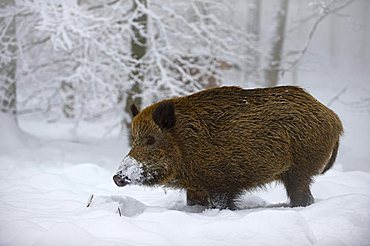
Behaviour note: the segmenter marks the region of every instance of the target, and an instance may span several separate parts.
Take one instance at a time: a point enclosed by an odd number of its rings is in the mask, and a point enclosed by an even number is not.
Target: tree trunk
[[[17,57],[17,51],[16,28],[16,21],[15,16],[5,18],[0,16],[0,27],[6,27],[5,32],[2,31],[2,35],[0,38],[0,50],[5,50],[6,53],[1,54],[0,61],[0,111],[6,113],[12,114],[16,117],[16,79]],[[15,4],[14,0],[4,0],[0,2],[0,9],[6,8]],[[10,20],[6,18],[11,18]]]
[[[337,53],[336,42],[337,38],[336,28],[336,17],[337,16],[333,15],[329,17],[330,21],[330,28],[328,33],[329,35],[329,39],[328,37],[329,43],[329,50],[331,62],[334,68],[335,68],[337,64],[336,63],[337,58],[336,53]]]
[[[259,46],[260,34],[260,24],[261,8],[262,0],[250,0],[248,7],[247,28],[247,32],[253,36],[252,42],[253,48],[249,48],[247,52],[248,52],[248,57],[253,61],[251,62],[247,61],[244,73],[243,83],[247,83],[248,81],[259,82],[260,75],[259,71],[260,61],[260,55],[255,48]]]
[[[141,109],[142,103],[142,98],[138,95],[142,92],[141,85],[145,78],[142,69],[144,65],[141,61],[147,51],[147,42],[146,38],[147,28],[147,15],[139,11],[138,17],[134,20],[134,24],[131,28],[134,36],[131,40],[131,57],[137,62],[134,69],[131,72],[129,76],[130,84],[132,84],[131,90],[127,92],[127,96],[126,100],[125,109],[128,115],[131,115],[130,105],[135,104],[137,108]],[[127,129],[131,132],[131,120],[125,120],[124,124],[125,124]],[[146,0],[136,0],[141,4],[147,8],[147,4]],[[133,0],[134,7],[134,11],[138,11],[139,6],[137,4],[135,0]],[[131,143],[131,136],[129,136],[130,145]]]
[[[271,56],[268,61],[267,66],[264,72],[265,76],[265,80],[266,86],[276,86],[278,82],[279,78],[279,74],[281,67],[283,48],[286,23],[288,7],[289,0],[279,0],[278,8],[276,17],[274,21],[276,21],[276,28],[274,31],[272,41],[270,56]]]
[[[362,58],[362,62],[363,64],[367,64],[370,62],[369,55],[370,57],[369,46],[369,30],[370,30],[369,26],[370,18],[369,19],[370,4],[368,0],[364,0],[363,2],[362,0],[363,8],[363,14],[362,12],[363,18],[364,28],[362,33],[363,33],[361,49]]]

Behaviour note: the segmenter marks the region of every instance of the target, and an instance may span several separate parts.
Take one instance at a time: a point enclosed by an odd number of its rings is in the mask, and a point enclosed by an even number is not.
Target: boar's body
[[[132,125],[134,143],[129,155],[141,165],[143,176],[142,184],[153,185],[159,184],[172,187],[186,189],[188,204],[192,205],[196,204],[222,208],[234,208],[233,201],[241,192],[262,186],[274,180],[281,181],[285,186],[292,206],[305,206],[314,202],[310,190],[310,184],[313,176],[329,169],[335,160],[340,136],[343,130],[342,125],[336,114],[300,88],[291,86],[282,86],[271,88],[246,90],[238,87],[223,87],[206,90],[187,96],[161,101],[146,108],[135,116]]]

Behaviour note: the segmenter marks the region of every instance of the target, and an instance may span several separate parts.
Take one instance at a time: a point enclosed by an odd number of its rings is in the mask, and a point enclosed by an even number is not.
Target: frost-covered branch
[[[18,0],[14,11],[18,14],[16,26],[20,29],[17,42],[19,46],[18,83],[21,89],[20,108],[27,109],[37,108],[46,103],[42,108],[55,118],[68,117],[78,120],[89,119],[113,110],[120,119],[129,117],[123,110],[130,94],[137,98],[142,98],[145,105],[162,98],[190,93],[208,87],[219,85],[223,78],[221,70],[225,67],[245,67],[245,61],[250,61],[247,50],[256,49],[252,36],[244,32],[240,26],[232,20],[233,5],[225,0],[189,1],[114,0],[90,1],[69,1],[65,0],[51,1]],[[143,47],[144,52],[139,56],[134,56],[132,46]],[[145,17],[148,22],[144,25],[137,20]],[[133,91],[134,86],[139,86],[140,90]]]
[[[17,107],[16,106],[16,80],[17,58],[17,53],[18,47],[16,33],[16,23],[14,1],[12,0],[8,0],[0,3],[0,112],[7,113],[15,115]]]

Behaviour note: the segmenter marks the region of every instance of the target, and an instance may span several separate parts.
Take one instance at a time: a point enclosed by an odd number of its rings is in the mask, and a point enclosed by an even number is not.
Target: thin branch
[[[94,194],[91,194],[88,200],[87,206],[85,207],[90,207],[91,204],[94,197]]]
[[[348,87],[348,85],[347,85],[344,87],[331,99],[329,101],[327,104],[328,108],[329,107],[336,101],[339,100],[342,95],[347,91]]]

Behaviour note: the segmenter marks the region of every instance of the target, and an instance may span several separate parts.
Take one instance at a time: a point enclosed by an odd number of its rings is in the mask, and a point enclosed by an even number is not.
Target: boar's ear
[[[173,102],[170,101],[166,102],[161,102],[153,112],[152,115],[154,121],[160,128],[162,130],[166,129],[167,130],[171,129],[175,124],[176,119],[175,116],[175,107]]]
[[[131,104],[130,108],[132,113],[132,116],[135,117],[139,112],[139,111],[136,106],[135,104]]]

